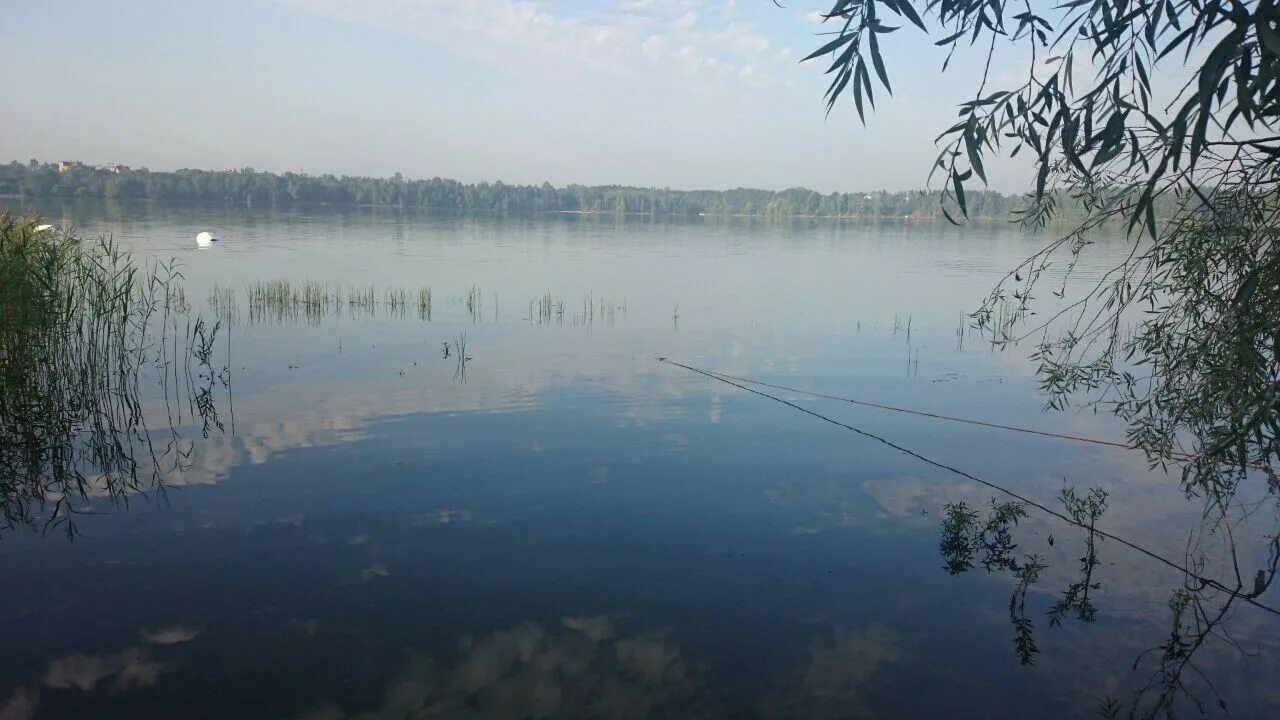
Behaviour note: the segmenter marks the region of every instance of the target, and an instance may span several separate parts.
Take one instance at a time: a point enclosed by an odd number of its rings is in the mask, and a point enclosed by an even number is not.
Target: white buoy
[[[51,224],[40,224],[35,229],[36,232],[42,232],[51,230],[55,227]]]
[[[220,241],[220,238],[211,232],[205,231],[199,233],[196,237],[197,246],[202,247],[207,247],[215,242]]]

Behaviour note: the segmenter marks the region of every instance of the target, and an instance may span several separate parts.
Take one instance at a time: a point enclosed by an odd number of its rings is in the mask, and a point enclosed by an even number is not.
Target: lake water
[[[963,501],[982,510],[995,491],[824,421],[657,358],[803,390],[1071,435],[1123,440],[1123,425],[1087,409],[1045,414],[1027,347],[996,352],[963,321],[997,280],[1043,240],[1002,226],[565,216],[439,217],[391,210],[199,208],[45,204],[49,218],[113,236],[141,257],[176,258],[192,313],[214,319],[210,290],[229,287],[237,301],[216,347],[229,372],[212,397],[221,429],[149,395],[147,425],[184,451],[163,492],[132,496],[126,508],[95,500],[75,540],[19,529],[0,535],[0,718],[644,718],[1092,717],[1103,698],[1148,709],[1171,625],[1169,599],[1183,575],[1105,540],[1091,581],[1096,616],[1051,624],[1048,613],[1079,572],[1085,534],[1034,511],[1015,528],[1016,554],[1037,553],[1048,566],[1023,599],[1038,651],[1026,665],[1016,651],[1009,572],[948,574],[940,550],[944,503]],[[1110,491],[1102,527],[1181,560],[1201,507],[1133,452],[908,415],[765,388],[770,393],[1052,506],[1064,484]],[[1280,620],[1244,606],[1222,624],[1241,647],[1210,637],[1182,679],[1209,714],[1250,718],[1277,717]],[[344,301],[325,313],[251,313],[246,284],[275,278],[375,290],[376,305],[363,311]],[[1120,240],[1102,238],[1076,277],[1087,283],[1125,249]],[[214,228],[224,242],[197,250],[196,232]],[[431,318],[420,317],[416,292],[432,288]],[[403,288],[410,307],[388,307],[384,292]],[[1260,559],[1250,550],[1240,560],[1250,578]]]

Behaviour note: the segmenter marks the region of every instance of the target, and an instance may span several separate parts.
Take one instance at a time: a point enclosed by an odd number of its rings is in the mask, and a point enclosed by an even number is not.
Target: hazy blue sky
[[[886,48],[896,92],[863,129],[849,101],[824,119],[822,67],[796,60],[821,43],[814,11],[830,3],[794,1],[779,9],[769,0],[543,0],[0,0],[6,111],[0,115],[0,161],[67,158],[165,169],[242,167],[374,175],[441,176],[471,181],[618,183],[693,188],[809,186],[823,191],[922,188],[934,157],[933,138],[955,117],[954,102],[970,98],[975,89],[972,63],[965,60],[941,77],[942,51],[910,27],[889,36]],[[1006,190],[1026,187],[1023,170],[997,167],[992,185]]]

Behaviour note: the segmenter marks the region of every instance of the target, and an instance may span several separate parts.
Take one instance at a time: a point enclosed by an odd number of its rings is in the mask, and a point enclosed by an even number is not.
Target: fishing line
[[[760,387],[766,387],[805,396],[842,402],[867,407],[917,416],[1021,433],[1072,441],[1088,443],[1131,450],[1138,449],[1133,446],[1122,442],[1045,431],[923,411],[800,389],[737,376],[714,370],[704,370],[706,374]],[[1192,460],[1194,456],[1175,452],[1171,454],[1177,459]]]
[[[996,484],[954,467],[927,457],[878,435],[855,427],[766,392],[750,387],[727,376],[723,376],[659,356],[658,361],[675,366],[779,403],[826,422],[882,444],[925,463],[993,489],[1071,525],[1116,542],[1182,573],[1187,577],[1195,579],[1204,587],[1211,587],[1275,615],[1280,616],[1280,610],[1258,601],[1254,597],[1228,587],[1219,581],[1198,574],[1185,566],[1109,532],[1088,526],[1043,504]]]
[[[1129,450],[1140,450],[1137,446],[1116,441],[1044,431],[1028,428],[917,410],[794,388],[733,375],[715,370],[705,370],[706,373],[752,385],[766,387],[816,398],[837,401],[867,407],[917,416],[1033,435],[1071,441],[1095,444]],[[1170,450],[1169,458],[1186,462],[1195,462],[1203,456]],[[1258,470],[1269,470],[1270,466],[1260,460],[1247,463],[1247,467]]]

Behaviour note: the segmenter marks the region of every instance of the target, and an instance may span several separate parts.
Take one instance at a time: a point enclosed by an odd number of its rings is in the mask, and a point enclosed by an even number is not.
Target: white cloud
[[[623,19],[607,15],[598,18],[562,16],[545,9],[543,4],[526,0],[474,0],[470,2],[451,0],[424,0],[412,3],[399,0],[370,0],[356,4],[345,0],[278,0],[297,8],[351,22],[365,24],[424,37],[462,52],[472,53],[506,66],[519,67],[535,60],[593,64],[617,68],[629,51],[637,51],[640,45]]]
[[[762,34],[743,24],[733,23],[724,31],[723,36],[730,45],[742,55],[753,56],[762,54],[770,48],[771,44],[770,40]]]
[[[675,58],[684,64],[684,66],[691,69],[700,66],[702,62],[701,56],[695,48],[690,45],[683,45],[674,55]]]
[[[646,38],[641,47],[644,55],[651,59],[656,59],[666,55],[667,45],[666,39],[661,35],[654,34]]]
[[[621,9],[627,12],[636,12],[648,10],[657,13],[664,13],[673,14],[686,10],[700,7],[704,4],[704,0],[621,0],[620,5]]]
[[[731,2],[722,5],[716,29],[694,10],[703,6],[700,0],[624,0],[617,5],[623,12],[586,10],[571,14],[550,3],[531,0],[418,0],[367,0],[358,4],[345,0],[276,0],[299,9],[347,21],[415,35],[497,67],[501,72],[537,75],[560,82],[576,74],[575,82],[598,75],[603,83],[620,76],[635,80],[666,81],[653,72],[699,69],[721,75],[726,62],[708,63],[698,59],[729,54],[753,59],[770,48],[770,40],[743,21]],[[758,83],[764,76],[755,74],[752,83]]]

